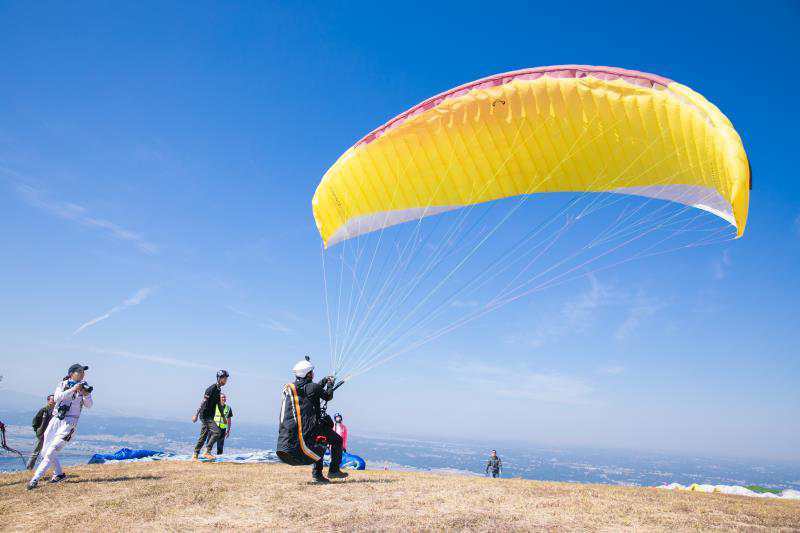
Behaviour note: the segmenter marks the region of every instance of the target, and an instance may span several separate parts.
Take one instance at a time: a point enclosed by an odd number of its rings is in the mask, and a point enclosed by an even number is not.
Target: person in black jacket
[[[41,450],[44,438],[45,431],[53,415],[53,411],[55,406],[54,396],[50,394],[47,398],[47,404],[39,410],[32,420],[32,427],[35,432],[37,442],[29,460],[27,464],[27,470],[33,470]]]
[[[229,375],[226,370],[220,370],[217,374],[217,379],[216,383],[208,387],[205,392],[204,397],[197,412],[192,418],[192,422],[196,422],[199,417],[201,424],[200,435],[194,450],[193,458],[198,459],[199,453],[204,444],[206,445],[206,451],[202,456],[203,459],[210,460],[214,460],[215,456],[211,453],[214,446],[222,435],[221,430],[214,420],[218,408],[225,409],[220,400],[221,394],[221,389],[227,382]]]
[[[323,413],[321,402],[327,402],[333,400],[333,391],[334,381],[333,377],[327,377],[317,383],[313,382],[314,374],[314,367],[308,359],[298,362],[293,369],[300,410],[304,420],[314,424],[317,438],[325,438],[331,449],[330,465],[327,479],[323,474],[323,458],[319,459],[312,467],[312,480],[317,483],[329,483],[329,479],[343,479],[349,476],[340,470],[343,444],[342,438],[333,429],[333,422],[329,416]]]
[[[485,471],[487,476],[491,473],[491,477],[495,478],[499,477],[502,471],[502,461],[497,454],[496,450],[492,450],[490,457],[487,462]]]

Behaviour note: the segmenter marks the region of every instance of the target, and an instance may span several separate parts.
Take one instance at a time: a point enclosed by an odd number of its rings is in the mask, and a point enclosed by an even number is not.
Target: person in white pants
[[[37,487],[39,480],[52,465],[54,472],[50,482],[55,483],[66,478],[60,463],[58,455],[74,435],[81,412],[84,407],[91,408],[93,403],[91,393],[84,380],[85,372],[90,367],[79,364],[74,364],[69,367],[67,375],[55,390],[54,395],[55,404],[53,416],[45,432],[42,448],[43,452],[42,459],[27,487],[29,491]]]

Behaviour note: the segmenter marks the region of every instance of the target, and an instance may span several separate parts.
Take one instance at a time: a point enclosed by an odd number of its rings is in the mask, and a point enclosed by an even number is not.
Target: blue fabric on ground
[[[341,468],[351,468],[357,470],[365,470],[366,464],[365,460],[359,456],[345,452],[343,452],[342,459]]]
[[[161,451],[145,450],[132,450],[128,448],[123,448],[112,454],[96,454],[92,456],[88,463],[89,464],[100,464],[110,460],[123,461],[121,460],[139,459],[153,456],[163,454]]]
[[[365,460],[359,456],[346,452],[342,452],[342,460],[340,468],[350,468],[356,470],[365,470],[366,466]],[[327,449],[324,456],[324,462],[325,466],[328,466],[330,462],[330,449]]]

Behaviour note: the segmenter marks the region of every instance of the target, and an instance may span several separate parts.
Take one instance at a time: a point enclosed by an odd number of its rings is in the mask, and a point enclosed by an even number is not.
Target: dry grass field
[[[321,487],[309,484],[309,469],[269,464],[210,464],[175,462],[160,462],[75,467],[68,469],[69,480],[57,485],[44,484],[32,492],[25,491],[26,473],[0,475],[0,529],[33,531],[252,530],[474,530],[687,531],[691,530],[800,531],[800,502],[697,493],[683,493],[653,489],[531,481],[518,479],[494,479],[384,471],[353,472],[348,480]]]

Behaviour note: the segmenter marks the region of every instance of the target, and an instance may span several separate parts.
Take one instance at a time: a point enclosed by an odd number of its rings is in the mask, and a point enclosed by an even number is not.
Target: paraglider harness
[[[276,453],[281,461],[292,466],[313,464],[322,458],[328,445],[327,438],[319,434],[319,428],[326,426],[333,427],[333,421],[327,413],[327,401],[321,406],[319,416],[311,425],[304,421],[300,406],[300,398],[297,388],[292,382],[284,386],[280,415]],[[341,381],[331,389],[331,393],[339,388],[345,381]]]
[[[12,448],[7,445],[6,434],[6,429],[4,424],[0,421],[0,448],[8,452],[19,456],[23,463],[27,465],[24,455],[19,451]]]

